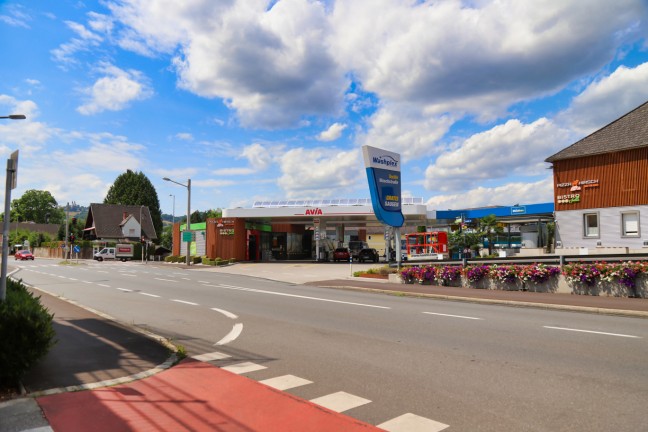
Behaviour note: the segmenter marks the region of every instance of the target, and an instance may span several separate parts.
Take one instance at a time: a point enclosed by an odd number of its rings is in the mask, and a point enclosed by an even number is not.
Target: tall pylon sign
[[[402,213],[400,154],[365,145],[362,148],[374,213],[378,219],[385,224],[394,227],[401,227],[404,222],[404,217]]]

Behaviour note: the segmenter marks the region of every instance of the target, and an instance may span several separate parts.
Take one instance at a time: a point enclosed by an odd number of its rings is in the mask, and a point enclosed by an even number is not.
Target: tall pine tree
[[[134,172],[129,169],[123,174],[119,175],[109,190],[107,195],[104,200],[104,204],[134,205],[143,205],[148,207],[150,212],[157,237],[160,238],[163,226],[159,201],[157,193],[154,187],[148,178],[141,172]]]

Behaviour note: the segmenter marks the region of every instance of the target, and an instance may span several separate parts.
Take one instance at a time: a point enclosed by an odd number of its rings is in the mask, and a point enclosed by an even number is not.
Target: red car
[[[348,262],[350,259],[350,253],[348,249],[346,248],[338,248],[334,250],[333,255],[333,262],[342,261]]]
[[[34,260],[34,257],[32,253],[28,250],[21,250],[16,252],[15,256],[15,260]]]

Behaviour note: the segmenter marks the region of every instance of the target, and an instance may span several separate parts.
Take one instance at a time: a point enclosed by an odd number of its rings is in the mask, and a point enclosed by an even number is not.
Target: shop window
[[[583,215],[584,221],[583,228],[584,226],[584,237],[593,238],[598,238],[600,234],[599,231],[599,217],[598,213],[587,213]]]
[[[639,222],[639,212],[625,212],[621,214],[622,236],[627,237],[640,237]]]

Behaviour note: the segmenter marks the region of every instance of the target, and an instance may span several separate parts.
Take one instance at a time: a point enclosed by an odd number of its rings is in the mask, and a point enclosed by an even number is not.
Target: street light
[[[186,231],[190,232],[190,219],[191,211],[190,213],[191,199],[191,179],[187,179],[187,185],[170,179],[164,176],[163,180],[168,181],[187,188],[188,193],[187,204],[187,214],[186,227]],[[191,264],[190,259],[190,255],[191,237],[189,237],[187,241],[186,259],[186,263],[188,266]]]
[[[174,226],[175,222],[175,195],[173,194],[169,194],[169,196],[173,197],[173,202],[172,219],[172,223]]]
[[[9,225],[10,213],[11,191],[16,186],[14,179],[16,178],[17,164],[17,151],[15,152],[15,160],[12,153],[12,158],[7,159],[6,179],[5,200],[5,205],[3,227],[2,252],[2,256],[0,268],[0,302],[4,301],[6,297],[6,284],[7,274],[8,252]],[[21,120],[27,118],[21,114],[13,114],[6,116],[0,116],[0,119]]]

